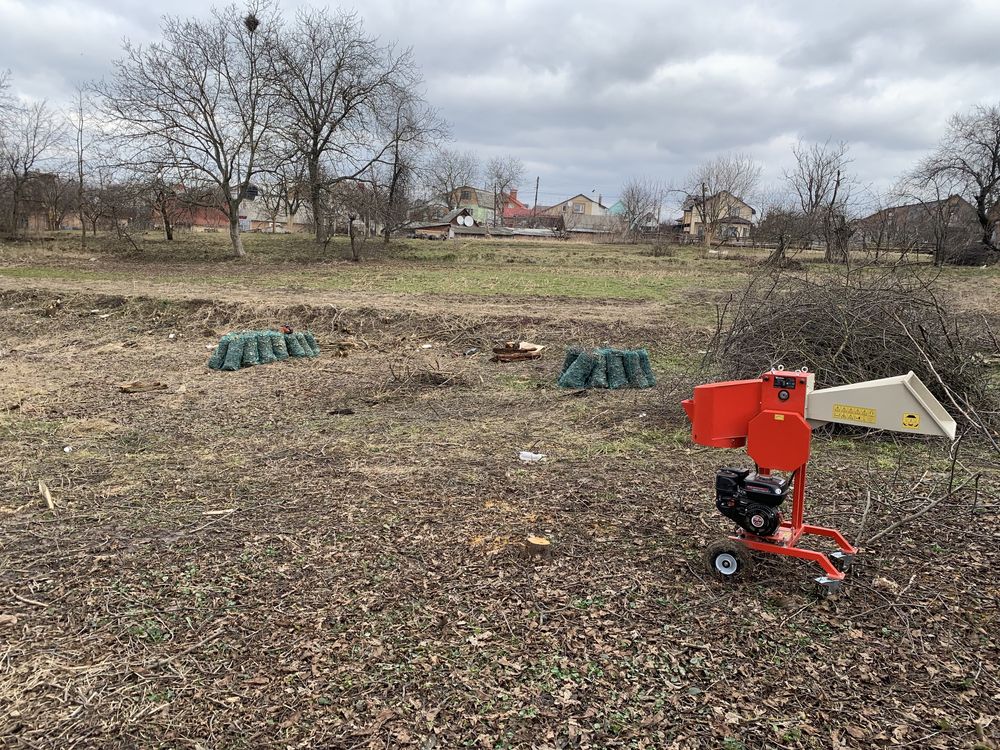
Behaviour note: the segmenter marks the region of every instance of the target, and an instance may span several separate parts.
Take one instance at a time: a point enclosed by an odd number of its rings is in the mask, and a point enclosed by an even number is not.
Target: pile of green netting
[[[309,331],[284,333],[280,331],[267,330],[265,331],[249,331],[229,333],[223,336],[208,363],[210,369],[233,371],[245,367],[282,361],[292,357],[317,357],[320,353],[320,348],[313,333]]]
[[[577,348],[572,348],[567,351],[558,385],[565,388],[608,388],[612,389],[631,388],[648,388],[656,385],[656,379],[651,367],[647,349],[625,350],[602,348],[589,353]]]

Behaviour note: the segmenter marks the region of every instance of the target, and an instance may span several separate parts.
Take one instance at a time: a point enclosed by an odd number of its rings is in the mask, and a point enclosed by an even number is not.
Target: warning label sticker
[[[877,409],[841,404],[834,404],[832,416],[834,420],[844,420],[866,424],[875,424],[877,420]]]
[[[919,429],[920,425],[920,416],[918,413],[908,412],[904,412],[901,420],[903,428],[915,429]]]

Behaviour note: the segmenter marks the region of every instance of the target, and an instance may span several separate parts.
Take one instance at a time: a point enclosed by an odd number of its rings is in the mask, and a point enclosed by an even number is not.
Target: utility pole
[[[539,186],[540,177],[536,177],[535,195],[534,200],[533,211],[532,216],[535,217],[537,213],[538,200]]]

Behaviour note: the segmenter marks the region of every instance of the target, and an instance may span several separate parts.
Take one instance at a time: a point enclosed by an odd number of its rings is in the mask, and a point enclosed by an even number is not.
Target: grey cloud
[[[749,151],[765,161],[765,176],[777,180],[790,157],[788,146],[797,138],[852,141],[855,165],[861,181],[885,186],[936,142],[949,114],[979,102],[1000,99],[1000,57],[996,54],[1000,4],[841,0],[836,3],[760,0],[739,4],[588,0],[538,3],[527,0],[370,0],[357,6],[370,31],[413,50],[423,70],[429,97],[451,123],[457,145],[483,154],[514,153],[541,177],[543,200],[595,190],[611,198],[630,175],[644,175],[679,184],[697,162],[723,151]],[[118,52],[123,34],[139,40],[155,37],[158,20],[153,4],[131,0],[0,0],[0,67],[12,67],[21,93],[67,99],[74,81],[102,75]],[[169,12],[180,15],[208,13],[203,1],[176,0]],[[290,13],[299,3],[283,2]]]

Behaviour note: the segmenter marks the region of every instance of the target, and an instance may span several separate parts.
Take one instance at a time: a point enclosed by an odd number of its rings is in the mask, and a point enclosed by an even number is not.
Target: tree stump
[[[526,555],[530,558],[548,558],[551,554],[551,542],[547,538],[533,535],[526,536],[524,546]]]

